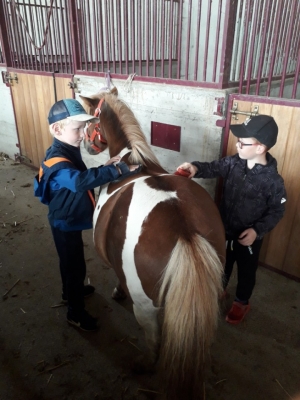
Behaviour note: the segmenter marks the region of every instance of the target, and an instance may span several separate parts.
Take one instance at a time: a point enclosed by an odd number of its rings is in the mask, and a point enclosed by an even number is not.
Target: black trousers
[[[224,289],[227,286],[232,272],[234,263],[237,262],[237,280],[236,297],[242,301],[248,301],[252,294],[256,281],[256,271],[257,271],[259,255],[262,243],[262,240],[255,240],[251,247],[241,245],[237,240],[228,238],[227,240],[226,257],[226,261],[224,275]]]
[[[84,295],[83,291],[86,272],[86,266],[84,256],[84,250],[82,236],[82,231],[78,231],[66,232],[62,231],[57,228],[51,227],[52,233],[59,258],[59,263],[62,282],[62,291],[67,296],[69,311],[78,312],[84,309]]]

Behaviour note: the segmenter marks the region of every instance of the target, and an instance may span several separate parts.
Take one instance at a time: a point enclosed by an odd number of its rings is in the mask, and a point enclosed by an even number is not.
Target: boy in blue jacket
[[[275,121],[271,116],[259,115],[247,120],[242,124],[230,125],[231,132],[237,137],[236,149],[238,153],[209,163],[196,161],[182,164],[179,168],[183,169],[189,173],[189,178],[209,178],[222,177],[224,181],[220,212],[224,225],[227,239],[226,260],[224,275],[224,290],[228,284],[235,262],[237,263],[238,277],[236,296],[231,308],[226,317],[228,323],[239,324],[250,310],[249,300],[255,285],[259,257],[263,236],[274,228],[284,215],[286,196],[284,181],[277,171],[277,162],[268,151],[277,142],[278,127]]]
[[[88,314],[85,309],[84,298],[93,293],[95,289],[92,285],[84,286],[86,270],[82,237],[82,230],[92,228],[92,220],[95,203],[93,189],[97,187],[117,179],[122,175],[130,175],[138,166],[127,166],[124,162],[120,162],[120,157],[113,157],[103,166],[88,169],[81,158],[80,145],[85,135],[84,130],[87,122],[98,123],[99,119],[87,114],[79,102],[72,99],[65,99],[55,103],[50,110],[48,117],[50,131],[54,138],[52,146],[48,149],[35,182],[35,195],[39,197],[41,201],[49,206],[48,218],[58,255],[62,282],[62,300],[68,304],[67,319],[68,323],[87,331],[93,331],[97,329],[97,320]]]

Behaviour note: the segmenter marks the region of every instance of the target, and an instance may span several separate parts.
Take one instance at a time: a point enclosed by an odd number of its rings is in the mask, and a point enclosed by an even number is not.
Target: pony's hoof
[[[124,291],[119,290],[116,286],[113,291],[111,296],[112,298],[113,299],[117,301],[125,300],[127,297],[127,296]]]

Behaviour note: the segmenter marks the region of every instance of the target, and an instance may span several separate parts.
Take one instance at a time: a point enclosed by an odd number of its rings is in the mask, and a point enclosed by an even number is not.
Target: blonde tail
[[[166,399],[203,399],[203,371],[205,359],[210,347],[216,329],[219,312],[218,297],[222,290],[222,265],[214,249],[207,240],[197,234],[189,242],[179,239],[173,251],[169,262],[165,269],[159,295],[160,306],[164,308],[164,318],[163,322],[160,361],[166,387]]]

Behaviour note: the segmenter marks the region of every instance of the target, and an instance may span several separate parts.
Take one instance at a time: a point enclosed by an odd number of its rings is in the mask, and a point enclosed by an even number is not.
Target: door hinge
[[[237,114],[245,115],[251,118],[252,117],[258,115],[259,107],[259,105],[254,105],[253,110],[254,111],[239,111],[238,108],[238,104],[235,100],[235,102],[233,102],[233,106],[230,112],[232,114],[232,118],[235,120],[238,120]]]
[[[14,82],[18,83],[18,78],[16,73],[15,72],[13,77],[8,71],[2,71],[2,78],[4,85],[5,83],[8,87],[13,85],[13,81],[16,81]]]
[[[68,84],[69,87],[74,90],[75,93],[80,93],[81,91],[82,90],[78,89],[78,83],[80,80],[80,78],[74,78],[72,82],[71,80]]]

